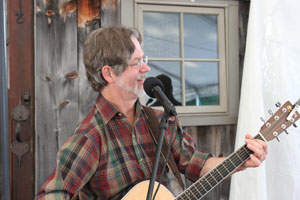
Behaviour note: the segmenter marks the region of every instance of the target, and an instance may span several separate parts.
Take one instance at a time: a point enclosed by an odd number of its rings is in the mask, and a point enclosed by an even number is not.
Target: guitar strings
[[[212,185],[218,185],[215,183],[220,183],[238,167],[248,159],[251,152],[245,145],[238,150],[221,163],[214,169],[210,172],[209,172],[196,182],[189,187],[185,192],[179,195],[176,199],[182,199],[180,198],[187,199],[198,199],[206,194],[212,189],[215,187]],[[202,186],[202,190],[197,189],[197,185]],[[227,164],[234,165],[231,167]],[[182,198],[184,194],[185,198]],[[214,173],[214,175],[211,174]]]

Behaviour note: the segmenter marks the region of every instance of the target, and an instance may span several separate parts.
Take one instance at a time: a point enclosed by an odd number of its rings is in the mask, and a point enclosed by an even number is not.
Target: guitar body
[[[133,187],[122,199],[123,200],[143,200],[147,199],[148,187],[150,183],[148,180],[146,181],[141,182]],[[155,199],[158,200],[174,200],[175,198],[173,195],[165,186],[162,185],[161,184]],[[158,185],[158,184],[159,183],[155,182],[153,193],[155,192]]]

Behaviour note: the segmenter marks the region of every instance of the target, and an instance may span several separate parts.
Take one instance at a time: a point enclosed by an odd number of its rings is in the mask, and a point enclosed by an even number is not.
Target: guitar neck
[[[240,166],[249,159],[249,155],[253,153],[253,152],[246,147],[246,145],[244,145],[236,151],[226,158],[226,159],[213,169],[204,175],[204,176],[194,183],[182,193],[178,196],[177,195],[176,200],[186,199],[193,200],[197,200],[203,197],[211,190],[224,180],[231,174]],[[263,140],[262,136],[259,134],[254,137],[254,138]]]

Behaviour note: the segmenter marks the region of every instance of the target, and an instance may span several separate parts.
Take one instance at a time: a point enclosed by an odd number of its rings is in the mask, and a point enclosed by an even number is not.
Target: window
[[[176,3],[169,1],[146,1],[136,0],[131,3],[135,11],[133,25],[137,27],[144,36],[144,51],[149,59],[148,65],[152,68],[148,76],[157,76],[164,84],[165,88],[165,92],[169,98],[175,105],[180,119],[184,125],[203,125],[236,123],[239,90],[238,81],[238,27],[237,2],[233,1],[225,2],[215,2],[209,1],[198,3],[194,3],[183,1]],[[160,105],[153,99],[147,97],[141,101],[146,104],[152,106]],[[127,18],[121,9],[121,21],[127,21],[123,17]]]

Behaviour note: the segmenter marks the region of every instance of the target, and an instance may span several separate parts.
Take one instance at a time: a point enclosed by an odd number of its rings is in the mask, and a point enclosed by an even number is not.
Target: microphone
[[[153,98],[155,98],[160,102],[164,109],[166,113],[170,115],[171,116],[176,116],[177,114],[175,108],[176,107],[172,104],[163,91],[164,89],[163,83],[157,78],[153,77],[150,77],[146,79],[143,85],[145,91],[147,95]]]

